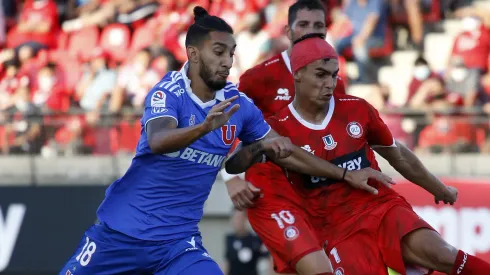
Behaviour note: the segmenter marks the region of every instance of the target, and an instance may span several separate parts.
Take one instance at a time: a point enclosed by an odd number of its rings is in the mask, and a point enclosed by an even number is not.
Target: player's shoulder
[[[164,107],[159,105],[166,105],[167,97],[174,98],[179,101],[185,91],[185,84],[182,76],[180,72],[176,71],[171,71],[166,74],[157,84],[155,84],[149,92],[146,98],[146,102],[152,107]]]
[[[260,63],[249,69],[241,76],[240,81],[247,78],[252,77],[257,77],[264,78],[263,76],[268,74],[272,74],[276,72],[276,68],[283,65],[284,62],[281,54],[278,54]]]
[[[335,108],[336,112],[355,113],[363,117],[368,117],[372,112],[374,108],[369,102],[362,98],[350,95],[343,95],[335,95]]]
[[[254,104],[253,100],[248,97],[245,93],[239,91],[238,86],[235,84],[231,82],[227,82],[226,86],[221,90],[220,89],[219,93],[223,93],[224,100],[238,95],[239,97],[237,101],[240,103]]]
[[[339,94],[334,96],[336,103],[335,101],[336,105],[335,108],[344,108],[342,107],[350,108],[355,106],[356,107],[367,107],[370,105],[369,104],[365,99],[351,95],[343,94]]]
[[[273,115],[267,118],[266,121],[273,124],[282,124],[289,121],[292,116],[292,114],[290,110],[290,104],[288,104]]]

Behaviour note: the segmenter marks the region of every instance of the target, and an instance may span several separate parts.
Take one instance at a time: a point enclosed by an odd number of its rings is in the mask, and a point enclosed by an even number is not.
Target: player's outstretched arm
[[[149,145],[153,153],[158,154],[172,153],[188,146],[206,134],[224,125],[239,108],[240,107],[237,103],[226,112],[225,109],[230,106],[232,102],[239,97],[235,96],[224,101],[216,105],[209,111],[205,121],[197,125],[183,128],[177,128],[177,122],[175,118],[171,117],[162,117],[149,121],[146,127]]]
[[[313,176],[321,177],[325,177],[333,179],[344,180],[355,188],[363,189],[375,194],[377,190],[367,184],[368,178],[373,178],[378,180],[384,184],[389,186],[393,182],[391,178],[380,172],[369,168],[358,171],[348,171],[320,158],[319,158],[292,144],[289,139],[278,135],[273,129],[262,141],[237,149],[228,159],[225,164],[226,171],[230,174],[237,174],[245,171],[259,160],[261,159],[264,154],[275,163],[280,166],[289,170]]]
[[[373,149],[389,162],[391,166],[395,168],[400,174],[408,180],[420,186],[435,196],[436,204],[440,201],[452,204],[457,200],[457,189],[447,186],[443,183],[434,175],[429,171],[412,151],[402,144],[396,141],[396,147],[377,147]]]

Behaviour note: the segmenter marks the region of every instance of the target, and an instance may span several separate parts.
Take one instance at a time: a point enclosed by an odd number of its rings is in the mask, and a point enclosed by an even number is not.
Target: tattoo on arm
[[[226,172],[230,174],[237,174],[245,172],[246,170],[254,164],[260,162],[262,158],[263,151],[263,147],[260,141],[244,147],[235,151],[227,160],[225,166]]]

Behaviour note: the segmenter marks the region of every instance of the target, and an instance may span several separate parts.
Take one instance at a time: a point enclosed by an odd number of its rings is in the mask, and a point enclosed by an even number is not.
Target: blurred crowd
[[[233,27],[238,45],[230,80],[236,83],[242,73],[259,62],[285,49],[290,43],[284,35],[288,7],[295,0],[27,0],[0,0],[0,71],[0,154],[41,154],[46,157],[58,155],[133,153],[138,140],[141,128],[139,120],[146,93],[167,71],[179,69],[186,58],[184,43],[185,31],[193,21],[192,10],[196,5],[204,6],[211,14],[222,17]],[[473,123],[472,119],[483,117],[463,114],[452,107],[476,107],[490,114],[490,10],[473,8],[471,0],[322,0],[327,9],[328,39],[336,48],[343,60],[357,65],[358,76],[352,79],[347,76],[345,62],[341,63],[341,75],[349,85],[371,85],[376,92],[368,100],[377,107],[387,112],[385,118],[397,137],[411,147],[425,152],[490,152],[487,140],[488,123]],[[405,115],[388,113],[399,108],[390,103],[391,90],[378,84],[378,71],[395,50],[414,50],[422,53],[414,64],[413,78],[404,108],[423,111],[429,126],[420,127]],[[459,18],[465,28],[456,38],[445,71],[433,71],[423,55],[425,34],[436,32],[445,18]],[[407,30],[408,36],[402,40],[399,29]]]

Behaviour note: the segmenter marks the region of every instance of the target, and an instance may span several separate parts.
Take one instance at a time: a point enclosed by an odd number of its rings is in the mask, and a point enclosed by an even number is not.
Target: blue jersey
[[[234,84],[228,82],[225,88],[217,92],[214,100],[204,103],[193,93],[186,73],[188,67],[187,63],[181,71],[168,72],[161,81],[152,88],[145,101],[145,111],[141,120],[142,130],[136,153],[128,170],[123,177],[117,180],[107,189],[105,198],[97,212],[99,220],[110,228],[135,238],[146,240],[172,240],[186,237],[198,232],[198,223],[202,218],[204,204],[225,158],[236,138],[246,143],[252,143],[266,136],[271,128],[265,121],[260,110],[255,106],[251,100],[237,90]],[[164,117],[176,119],[179,129],[202,123],[213,106],[222,101],[236,95],[241,95],[232,104],[239,104],[240,108],[224,126],[209,133],[187,147],[175,152],[166,154],[152,154],[147,139],[146,127],[149,121]]]

